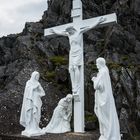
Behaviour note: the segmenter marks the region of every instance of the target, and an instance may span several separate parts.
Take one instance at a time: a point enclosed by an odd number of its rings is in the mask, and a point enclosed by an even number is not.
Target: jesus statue
[[[90,26],[87,26],[83,28],[77,28],[79,27],[74,28],[73,26],[68,27],[63,31],[61,31],[61,32],[57,30],[51,29],[51,33],[53,33],[59,35],[67,36],[69,39],[70,48],[69,59],[69,71],[71,79],[72,86],[72,90],[73,94],[77,94],[80,88],[80,69],[82,65],[82,52],[83,54],[82,47],[82,34],[87,31],[91,29],[96,27],[96,26],[100,24],[106,20],[107,19],[102,17],[95,22],[93,24],[90,28]]]

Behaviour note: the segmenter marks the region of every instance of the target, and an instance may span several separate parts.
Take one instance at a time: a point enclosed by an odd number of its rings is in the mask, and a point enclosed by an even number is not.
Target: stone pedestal
[[[19,134],[15,135],[0,135],[0,140],[98,140],[99,134],[96,132],[88,132],[84,133],[73,133],[57,134],[47,134],[42,136],[34,137],[26,137]]]

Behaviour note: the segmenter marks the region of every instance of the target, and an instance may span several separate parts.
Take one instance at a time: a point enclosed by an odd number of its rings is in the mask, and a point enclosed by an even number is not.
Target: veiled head
[[[98,69],[102,68],[102,67],[106,66],[106,62],[104,58],[100,57],[96,59],[96,65]]]
[[[39,72],[35,71],[31,74],[31,80],[35,80],[38,81],[40,76]]]
[[[66,97],[66,101],[69,102],[72,100],[72,95],[70,94],[69,93]]]

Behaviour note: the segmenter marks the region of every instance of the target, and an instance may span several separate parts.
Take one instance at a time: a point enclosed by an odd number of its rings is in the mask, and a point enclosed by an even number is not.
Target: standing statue
[[[39,124],[41,116],[41,108],[42,104],[41,97],[45,95],[45,93],[43,89],[38,80],[39,80],[39,73],[36,71],[34,71],[31,76],[30,80],[27,81],[24,93],[23,103],[22,106],[20,120],[20,124],[26,128],[24,129],[26,130],[22,131],[22,135],[29,136],[27,137],[41,135],[41,129],[39,128]]]
[[[72,113],[72,95],[70,94],[68,94],[65,98],[61,99],[58,104],[54,111],[51,119],[49,123],[46,127],[42,129],[42,134],[49,133],[61,133],[70,132],[71,130],[70,124]]]
[[[93,77],[92,80],[93,81],[95,90],[96,90],[95,95],[95,104],[94,109],[95,113],[97,116],[99,121],[100,133],[101,136],[100,136],[99,140],[121,140],[120,135],[120,128],[117,114],[114,100],[112,92],[111,79],[110,81],[109,71],[106,65],[106,63],[105,59],[100,57],[96,61],[96,65],[99,71],[97,75],[97,77]]]
[[[96,27],[96,26],[100,24],[106,20],[105,18],[101,17],[100,19],[93,23],[93,25],[91,27],[89,26],[82,28],[78,28],[77,26],[76,30],[73,26],[66,28],[66,30],[62,32],[52,29],[51,28],[51,33],[57,34],[59,35],[68,36],[69,40],[70,47],[69,60],[69,72],[71,77],[72,89],[73,94],[77,94],[77,93],[80,88],[80,70],[82,63],[82,52],[83,54],[82,47],[82,34],[87,31],[91,29]]]

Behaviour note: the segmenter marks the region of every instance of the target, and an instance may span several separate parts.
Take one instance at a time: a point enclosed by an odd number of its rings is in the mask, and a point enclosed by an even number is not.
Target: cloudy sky
[[[32,21],[36,21],[40,20],[43,14],[43,13],[47,8],[47,0],[0,0],[0,37],[3,36],[5,36],[9,34],[16,33],[20,33],[23,29],[26,21],[30,22]]]

